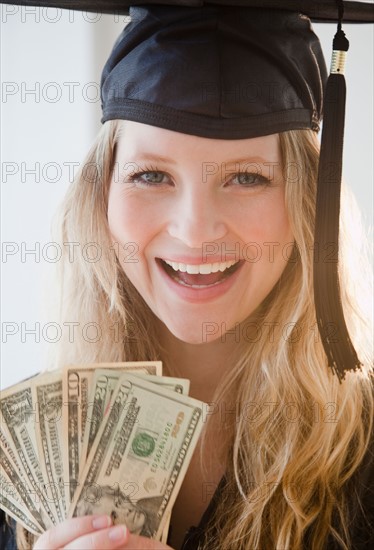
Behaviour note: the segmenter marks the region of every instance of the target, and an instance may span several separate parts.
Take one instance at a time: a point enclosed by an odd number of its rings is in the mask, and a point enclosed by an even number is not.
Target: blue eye
[[[145,180],[149,183],[161,183],[163,179],[164,175],[163,173],[154,171],[150,171],[152,172],[145,172],[141,175],[145,176]]]
[[[265,177],[257,173],[247,172],[242,172],[237,174],[232,178],[238,181],[238,185],[243,187],[248,186],[248,187],[263,186],[270,184],[270,181]]]
[[[143,172],[138,172],[128,177],[129,181],[133,183],[139,183],[150,186],[159,184],[163,183],[163,180],[165,176],[164,172],[152,171],[141,171]]]
[[[142,170],[142,171],[131,174],[127,177],[127,181],[131,183],[137,184],[141,186],[148,187],[152,187],[152,186],[156,187],[162,185],[170,183],[168,176],[164,172],[160,172],[156,170]]]

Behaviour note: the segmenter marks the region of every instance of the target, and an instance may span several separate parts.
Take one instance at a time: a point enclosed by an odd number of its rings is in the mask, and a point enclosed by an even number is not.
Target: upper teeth
[[[190,274],[207,274],[214,273],[220,271],[222,272],[234,265],[236,261],[221,262],[200,264],[187,264],[163,260],[176,271],[186,272]]]

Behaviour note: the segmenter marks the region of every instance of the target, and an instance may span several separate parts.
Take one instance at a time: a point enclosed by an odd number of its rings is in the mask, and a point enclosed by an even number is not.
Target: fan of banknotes
[[[189,380],[163,377],[161,362],[133,362],[129,363],[102,363],[86,365],[70,365],[61,370],[42,373],[1,392],[0,444],[1,460],[0,485],[0,507],[8,514],[34,534],[38,535],[66,518],[91,514],[105,513],[111,515],[114,523],[125,523],[131,532],[166,542],[171,511],[198,440],[202,427],[203,403],[188,396]]]

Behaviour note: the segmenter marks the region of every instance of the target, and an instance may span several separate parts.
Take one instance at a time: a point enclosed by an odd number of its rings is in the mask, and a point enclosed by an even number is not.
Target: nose
[[[183,192],[176,199],[173,206],[173,211],[169,223],[168,231],[171,236],[181,241],[189,248],[201,248],[203,243],[215,241],[223,238],[227,234],[227,229],[219,198],[215,195],[214,190],[209,189],[207,185],[202,182],[198,182],[198,185],[193,184],[186,186]]]

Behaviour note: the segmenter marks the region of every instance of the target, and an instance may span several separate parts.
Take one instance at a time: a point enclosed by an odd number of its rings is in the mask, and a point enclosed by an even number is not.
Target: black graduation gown
[[[348,516],[349,526],[349,531],[352,543],[350,550],[374,550],[374,443],[373,441],[359,468],[348,482],[346,486],[346,494],[349,498],[349,512]],[[204,532],[218,502],[226,479],[223,477],[215,492],[209,505],[202,517],[200,524],[196,527],[192,527],[188,530],[183,544],[181,550],[197,550],[204,537]],[[305,533],[303,545],[303,550],[312,550],[310,542],[310,528]],[[331,538],[329,538],[326,545],[326,550],[341,550],[341,547]],[[274,550],[272,549],[260,549],[263,550]]]

